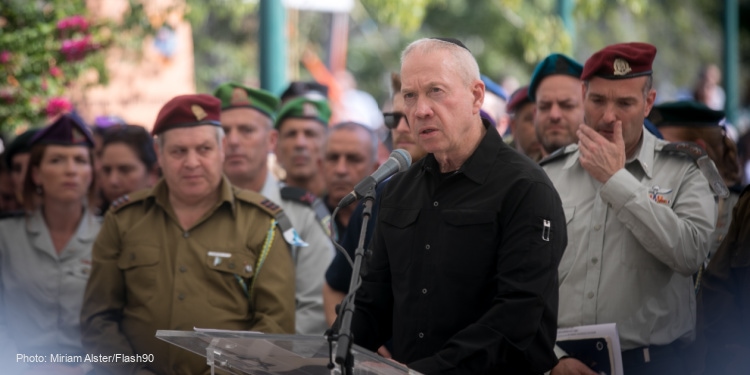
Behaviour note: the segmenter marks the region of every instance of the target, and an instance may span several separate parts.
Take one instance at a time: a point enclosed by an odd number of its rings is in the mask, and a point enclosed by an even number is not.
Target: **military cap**
[[[536,92],[541,82],[547,77],[553,75],[565,75],[577,78],[579,78],[583,69],[580,63],[565,55],[557,53],[553,53],[538,63],[534,71],[529,85],[528,94],[529,98],[533,101],[536,101]]]
[[[15,137],[12,142],[10,142],[5,150],[4,154],[5,158],[5,162],[8,167],[12,167],[12,162],[13,156],[20,154],[26,153],[30,152],[30,142],[33,137],[38,133],[40,129],[36,128],[34,129],[30,129]]]
[[[592,55],[586,62],[582,73],[579,78],[582,80],[587,80],[595,76],[601,77],[607,79],[624,79],[650,75],[652,74],[652,65],[657,51],[656,47],[650,44],[637,42],[623,43],[611,45],[606,47]]]
[[[470,52],[471,52],[461,41],[455,38],[441,37],[432,37],[428,39],[431,39],[438,40],[456,45]]]
[[[281,95],[281,101],[284,102],[291,99],[302,96],[319,99],[319,101],[328,97],[328,87],[315,81],[295,81],[290,83],[288,87]]]
[[[214,91],[213,95],[221,100],[221,110],[228,110],[234,108],[249,108],[257,110],[271,119],[275,120],[276,113],[279,108],[279,99],[267,91],[259,89],[254,89],[235,83],[223,83]]]
[[[275,126],[278,129],[285,119],[292,118],[310,119],[320,122],[323,126],[327,127],[331,116],[331,110],[327,101],[323,100],[315,100],[303,97],[299,97],[291,100],[282,106],[280,110],[276,121]]]
[[[725,112],[713,110],[701,103],[694,101],[679,101],[675,102],[665,103],[655,106],[648,117],[657,127],[666,125],[688,127],[699,127],[718,126],[725,116]]]
[[[213,96],[205,94],[192,94],[190,95],[183,95],[175,97],[165,104],[159,112],[152,131],[152,135],[158,135],[170,129],[203,125],[221,126],[220,121],[221,101]]]
[[[480,77],[482,81],[485,85],[486,90],[499,97],[504,101],[508,100],[507,94],[503,87],[498,84],[485,75],[481,75]]]
[[[29,147],[39,144],[72,145],[81,145],[93,148],[94,146],[93,138],[89,129],[78,116],[71,114],[63,114],[54,122],[50,125],[42,129],[33,136],[29,143]]]
[[[533,103],[529,96],[529,85],[518,88],[510,97],[510,100],[507,105],[507,113],[515,113],[519,109],[526,103]]]

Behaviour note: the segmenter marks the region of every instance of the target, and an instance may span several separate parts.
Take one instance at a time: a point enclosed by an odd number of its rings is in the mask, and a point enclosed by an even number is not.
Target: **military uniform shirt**
[[[6,218],[0,221],[0,363],[4,373],[14,373],[10,369],[16,365],[16,354],[42,355],[49,361],[49,354],[82,355],[84,351],[81,344],[80,315],[84,291],[91,270],[91,249],[101,224],[100,220],[84,208],[84,213],[76,231],[59,255],[55,250],[41,210],[36,210],[28,216]]]
[[[296,289],[296,312],[295,317],[297,334],[313,334],[322,335],[328,327],[325,318],[323,307],[322,291],[325,272],[332,259],[333,253],[333,245],[318,221],[313,210],[302,203],[281,199],[279,183],[269,171],[264,185],[260,193],[274,202],[279,203],[304,242],[309,245],[304,247],[292,246],[292,257],[295,267]]]
[[[696,321],[695,299],[692,277],[706,258],[710,247],[710,239],[716,220],[716,202],[708,183],[693,160],[686,156],[670,154],[659,150],[667,143],[644,131],[640,148],[635,158],[603,184],[594,179],[579,163],[577,145],[566,146],[564,155],[542,164],[561,196],[567,224],[568,244],[559,266],[560,290],[559,327],[612,323],[617,323],[622,351],[652,345],[667,345],[680,338],[691,339]]]
[[[255,203],[265,199],[256,193],[232,187],[225,176],[219,187],[220,201],[190,228],[181,227],[169,202],[168,187],[163,179],[152,189],[132,194],[129,201],[109,210],[94,246],[91,281],[87,286],[82,316],[83,342],[86,349],[91,353],[154,354],[154,363],[122,364],[98,364],[97,370],[101,373],[134,371],[143,367],[160,374],[209,374],[205,358],[153,337],[158,329],[192,331],[194,327],[203,328],[259,331],[267,333],[294,333],[294,272],[288,247],[269,213]],[[274,239],[265,259],[260,255],[270,229]]]

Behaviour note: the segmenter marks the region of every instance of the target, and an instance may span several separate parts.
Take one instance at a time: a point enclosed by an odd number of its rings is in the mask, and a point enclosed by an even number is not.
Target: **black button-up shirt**
[[[456,173],[442,176],[436,159],[430,154],[407,171],[392,177],[380,198],[380,210],[373,242],[373,252],[363,273],[363,283],[357,294],[353,330],[355,343],[374,350],[393,335],[393,358],[425,374],[542,373],[557,364],[554,352],[558,298],[557,267],[567,242],[564,214],[558,194],[542,169],[529,159],[506,145],[494,128],[488,128],[476,150]]]

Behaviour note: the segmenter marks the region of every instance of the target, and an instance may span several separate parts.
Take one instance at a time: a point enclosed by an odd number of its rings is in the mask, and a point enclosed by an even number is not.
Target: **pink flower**
[[[62,42],[61,53],[65,56],[67,61],[77,61],[83,59],[86,55],[89,50],[94,49],[94,45],[91,42],[91,36],[86,36],[80,39],[67,39]]]
[[[4,64],[10,61],[12,55],[11,54],[9,51],[4,51],[0,52],[0,63]]]
[[[52,66],[49,71],[50,75],[56,78],[58,78],[62,76],[62,71],[59,67],[55,66]]]
[[[50,99],[46,107],[46,113],[48,117],[53,117],[60,114],[67,113],[71,111],[73,107],[71,103],[67,99],[60,97],[56,97]]]
[[[83,16],[79,15],[68,17],[61,20],[57,24],[57,30],[79,30],[85,32],[88,30],[89,24]]]

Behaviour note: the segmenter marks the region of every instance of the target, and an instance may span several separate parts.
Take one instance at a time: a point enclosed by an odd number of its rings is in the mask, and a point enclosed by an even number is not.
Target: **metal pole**
[[[287,44],[285,30],[285,8],[280,0],[261,0],[259,10],[260,21],[259,32],[260,41],[259,46],[260,78],[261,88],[276,94],[280,94],[283,90],[286,83],[286,50]]]
[[[739,75],[739,5],[737,0],[725,0],[724,3],[723,23],[724,27],[724,68],[723,81],[726,98],[725,107],[726,117],[729,122],[736,126],[738,118],[739,98],[739,87],[738,82],[740,78]]]

